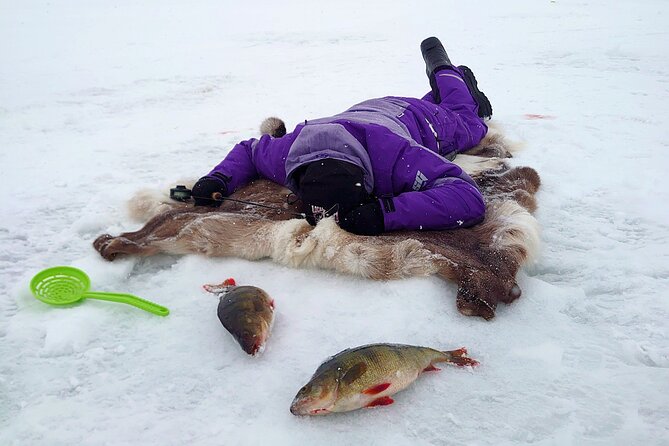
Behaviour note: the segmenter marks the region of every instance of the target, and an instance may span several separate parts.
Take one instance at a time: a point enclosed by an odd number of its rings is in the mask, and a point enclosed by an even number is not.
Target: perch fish
[[[330,358],[320,365],[308,383],[300,389],[293,401],[290,410],[295,415],[323,415],[335,412],[344,412],[366,407],[389,405],[395,401],[390,396],[409,386],[422,372],[440,370],[433,365],[440,362],[451,363],[460,366],[476,366],[478,362],[467,357],[467,352],[465,348],[449,351],[441,351],[425,347],[395,344],[372,344],[345,350]]]
[[[217,313],[219,319],[228,332],[232,334],[245,352],[253,356],[262,352],[270,333],[274,318],[274,301],[266,292],[259,288],[252,286],[236,286],[234,279],[228,279],[219,285],[203,285],[204,289],[220,297]]]

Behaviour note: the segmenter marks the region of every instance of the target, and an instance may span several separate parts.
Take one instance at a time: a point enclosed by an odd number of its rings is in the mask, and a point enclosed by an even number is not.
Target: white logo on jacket
[[[339,224],[338,213],[330,214],[330,212],[334,208],[326,209],[320,206],[315,205],[311,205],[311,209],[313,217],[316,223],[317,223],[322,219],[326,218],[332,215],[336,216],[335,217],[335,222]]]
[[[423,173],[419,170],[416,175],[414,183],[412,188],[415,192],[419,190],[424,186],[428,179]]]

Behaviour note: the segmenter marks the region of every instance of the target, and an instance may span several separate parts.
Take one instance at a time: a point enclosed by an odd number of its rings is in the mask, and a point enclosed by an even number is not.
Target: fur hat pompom
[[[268,117],[261,123],[260,128],[261,135],[269,135],[273,137],[281,137],[287,134],[286,127],[284,122],[280,118],[274,117]]]

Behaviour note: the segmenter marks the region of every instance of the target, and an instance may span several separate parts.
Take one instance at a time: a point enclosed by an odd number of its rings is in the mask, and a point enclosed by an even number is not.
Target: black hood
[[[307,219],[313,226],[322,218],[334,215],[336,219],[340,215],[345,215],[353,209],[370,201],[370,197],[364,186],[364,174],[361,168],[351,163],[330,158],[326,158],[304,165],[296,175],[298,188],[297,193],[302,202],[302,211],[307,215]]]

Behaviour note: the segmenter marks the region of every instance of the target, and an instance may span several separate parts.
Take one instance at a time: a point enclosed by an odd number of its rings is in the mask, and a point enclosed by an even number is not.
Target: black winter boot
[[[433,79],[435,71],[439,69],[453,66],[443,46],[437,37],[430,37],[421,42],[421,51],[426,64],[426,70],[428,78]]]
[[[491,104],[485,94],[478,89],[477,82],[472,71],[467,67],[463,65],[457,67],[462,71],[464,80],[472,96],[478,105],[478,116],[482,118],[490,118],[492,115],[492,109]]]
[[[422,55],[426,64],[426,71],[435,100],[439,104],[441,101],[440,94],[436,83],[435,76],[436,71],[443,68],[452,67],[452,64],[443,46],[437,37],[429,37],[420,44]]]
[[[440,94],[436,82],[435,73],[441,69],[453,66],[443,46],[437,37],[430,37],[421,42],[421,51],[426,64],[426,70],[435,100],[439,104],[441,101]],[[492,108],[490,102],[483,92],[478,89],[477,82],[471,69],[465,66],[457,67],[462,71],[464,80],[471,95],[478,105],[478,115],[482,118],[490,118],[492,115]]]

